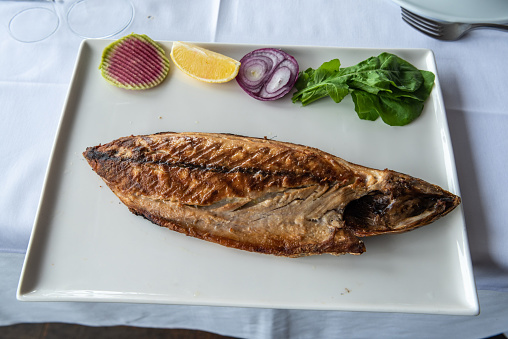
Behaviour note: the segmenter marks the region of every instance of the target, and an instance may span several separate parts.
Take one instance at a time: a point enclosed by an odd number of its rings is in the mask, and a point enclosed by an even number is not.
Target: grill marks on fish
[[[185,234],[231,247],[257,252],[288,256],[298,256],[324,253],[339,254],[348,253],[359,254],[366,250],[360,237],[384,233],[403,232],[430,222],[447,213],[460,203],[460,199],[452,194],[421,180],[388,170],[380,171],[352,164],[319,150],[304,146],[270,140],[223,134],[191,133],[161,133],[153,135],[121,138],[110,143],[89,148],[83,153],[90,165],[120,199],[133,213],[141,215],[155,223]]]
[[[245,197],[252,194],[282,187],[295,187],[327,182],[341,182],[346,184],[353,174],[343,170],[339,171],[326,161],[316,165],[314,155],[307,156],[304,152],[296,152],[290,149],[278,149],[267,147],[260,138],[256,144],[245,147],[235,145],[235,135],[230,142],[201,137],[183,136],[175,134],[167,138],[157,135],[152,138],[143,137],[135,138],[123,138],[113,145],[107,147],[91,148],[86,151],[86,159],[101,161],[99,176],[110,176],[109,181],[121,185],[123,190],[140,190],[142,194],[149,195],[159,199],[177,199],[183,203],[197,205],[209,205],[227,196]],[[296,166],[293,171],[290,166]],[[320,171],[315,170],[318,165]]]

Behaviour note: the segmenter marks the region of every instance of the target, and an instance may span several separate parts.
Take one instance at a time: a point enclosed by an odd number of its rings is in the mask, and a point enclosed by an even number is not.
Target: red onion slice
[[[272,48],[263,48],[251,52],[247,54],[240,60],[241,66],[237,77],[236,78],[239,85],[245,92],[254,98],[262,101],[275,100],[280,98],[287,94],[293,87],[297,79],[299,70],[299,66],[295,58],[281,50]]]

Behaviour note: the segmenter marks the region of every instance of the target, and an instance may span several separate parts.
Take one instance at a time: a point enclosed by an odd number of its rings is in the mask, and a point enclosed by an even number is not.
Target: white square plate
[[[350,97],[338,104],[329,99],[323,99],[306,107],[291,103],[291,94],[275,102],[262,102],[251,98],[233,81],[223,84],[206,84],[188,77],[173,64],[167,79],[158,87],[144,91],[130,91],[114,87],[103,79],[98,69],[103,49],[112,41],[87,39],[82,44],[51,158],[36,219],[18,289],[18,299],[29,301],[97,301],[236,306],[274,308],[460,314],[477,314],[479,310],[466,236],[462,206],[431,225],[404,234],[378,236],[365,239],[367,252],[359,256],[348,255],[337,257],[326,255],[291,259],[240,251],[188,237],[158,226],[130,213],[87,164],[82,155],[86,147],[108,142],[123,136],[169,131],[225,132],[255,137],[266,137],[316,147],[352,162],[375,168],[388,168],[419,177],[459,195],[458,181],[438,77],[421,117],[405,127],[390,127],[379,120],[375,122],[358,120]],[[316,68],[329,59],[339,58],[345,67],[386,51],[396,54],[419,68],[437,73],[433,52],[421,49],[402,49],[390,50],[283,46],[300,62],[300,69]],[[230,56],[238,60],[246,53],[265,46],[214,44],[200,44],[205,47]],[[171,42],[160,42],[169,56]]]

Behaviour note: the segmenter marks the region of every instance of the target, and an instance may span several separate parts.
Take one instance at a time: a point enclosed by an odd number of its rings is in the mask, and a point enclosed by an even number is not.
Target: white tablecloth
[[[193,328],[246,338],[263,338],[291,336],[296,338],[329,337],[439,337],[479,338],[508,331],[508,210],[506,206],[508,178],[504,171],[508,164],[508,107],[508,34],[490,30],[479,30],[456,42],[437,41],[420,34],[401,20],[399,7],[388,0],[241,1],[235,0],[150,1],[132,0],[136,17],[129,27],[114,38],[133,32],[145,34],[156,40],[322,46],[396,48],[429,48],[435,52],[456,160],[482,315],[476,317],[254,309],[184,306],[77,303],[25,303],[15,300],[15,292],[37,207],[47,164],[81,39],[69,31],[64,16],[72,0],[40,5],[54,7],[62,21],[54,35],[40,43],[22,43],[14,40],[6,29],[10,18],[22,8],[28,6],[26,2],[0,1],[0,174],[0,313],[0,325],[27,322],[59,321],[95,325],[135,325],[139,326]]]

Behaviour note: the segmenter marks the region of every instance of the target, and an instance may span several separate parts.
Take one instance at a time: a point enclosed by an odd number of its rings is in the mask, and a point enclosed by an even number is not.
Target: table
[[[285,310],[192,306],[78,303],[23,303],[15,300],[15,292],[37,207],[47,164],[79,47],[82,38],[70,32],[63,18],[55,34],[41,42],[23,43],[14,40],[8,33],[7,22],[23,5],[14,1],[0,3],[0,116],[1,186],[0,208],[0,325],[28,322],[68,322],[96,326],[121,325],[198,329],[244,338],[372,337],[449,337],[474,338],[485,337],[508,331],[508,219],[506,204],[508,178],[503,172],[508,164],[506,131],[508,127],[508,101],[506,79],[508,75],[508,35],[502,32],[487,30],[474,31],[460,41],[444,42],[431,39],[412,29],[401,20],[399,7],[389,0],[295,1],[266,0],[251,2],[237,0],[149,1],[132,0],[135,11],[134,20],[127,29],[112,38],[118,38],[131,32],[146,34],[155,40],[321,46],[393,48],[429,48],[435,53],[455,155],[481,311],[477,317],[375,313]],[[64,1],[51,4],[62,19],[71,3]]]

